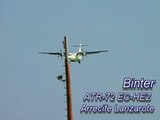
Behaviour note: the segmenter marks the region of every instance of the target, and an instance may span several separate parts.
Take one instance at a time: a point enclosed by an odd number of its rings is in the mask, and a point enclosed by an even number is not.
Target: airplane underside
[[[81,63],[81,61],[79,60],[72,60],[74,59],[70,60],[72,59],[68,60],[71,62],[76,62]]]
[[[81,61],[80,61],[82,58],[82,56],[78,55],[80,56],[76,55],[71,57],[69,55],[69,61],[72,62],[76,62],[81,63]]]

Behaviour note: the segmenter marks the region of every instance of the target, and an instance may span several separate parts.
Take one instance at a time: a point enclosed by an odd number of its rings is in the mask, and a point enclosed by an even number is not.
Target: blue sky
[[[0,55],[1,53],[0,66],[0,119],[7,120],[49,120],[54,119],[65,120],[66,111],[64,109],[66,108],[65,99],[65,95],[64,84],[60,82],[56,79],[56,76],[64,72],[63,61],[54,56],[48,56],[38,54],[39,51],[53,51],[58,52],[62,47],[62,41],[64,36],[67,35],[70,51],[75,51],[78,49],[70,47],[73,44],[77,44],[81,43],[91,45],[85,50],[94,50],[109,49],[109,53],[87,56],[80,65],[76,63],[71,64],[71,71],[73,103],[74,119],[78,120],[99,119],[108,119],[117,120],[120,118],[124,120],[127,119],[133,120],[137,119],[144,120],[157,119],[160,113],[159,102],[160,97],[158,91],[160,90],[159,85],[160,73],[159,75],[160,67],[160,46],[160,37],[159,33],[160,23],[160,1],[156,0],[133,0],[99,0],[71,0],[67,1],[63,0],[0,0]],[[80,114],[80,109],[83,103],[83,98],[86,92],[113,92],[117,93],[123,91],[122,86],[122,82],[125,77],[135,77],[137,80],[143,78],[152,80],[153,79],[157,80],[156,86],[152,89],[152,100],[150,104],[154,105],[156,110],[153,114],[115,115],[114,113],[108,114]],[[131,102],[127,104],[133,104]]]

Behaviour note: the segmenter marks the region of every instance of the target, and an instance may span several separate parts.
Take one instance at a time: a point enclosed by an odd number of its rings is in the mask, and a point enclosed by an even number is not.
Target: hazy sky
[[[63,48],[62,45],[63,37],[67,35],[70,51],[77,51],[78,49],[70,47],[73,44],[89,44],[89,47],[83,48],[88,51],[93,50],[109,49],[109,52],[96,55],[87,56],[85,59],[83,59],[81,64],[76,63],[72,63],[71,66],[72,91],[74,119],[77,120],[121,120],[119,119],[126,120],[128,119],[133,120],[155,120],[160,116],[159,100],[160,98],[159,93],[160,89],[159,85],[160,75],[160,46],[159,48],[160,42],[160,1],[158,0],[66,0],[1,0],[0,3],[0,85],[0,120],[7,120],[65,120],[66,111],[65,96],[64,83],[60,82],[56,79],[57,75],[64,73],[63,61],[55,56],[41,55],[37,53],[40,51],[49,51],[58,52]],[[88,114],[80,113],[80,107],[84,104],[83,99],[87,91],[88,92],[113,92],[117,94],[119,92],[143,92],[139,90],[131,91],[123,91],[122,87],[123,79],[126,77],[133,77],[137,79],[145,78],[151,80],[156,80],[156,84],[153,89],[147,91],[152,93],[152,100],[148,103],[132,103],[134,102],[123,103],[120,105],[143,105],[150,104],[155,106],[155,112],[152,114],[114,114],[113,112],[110,114]],[[107,102],[99,103],[101,102],[85,103],[88,105],[117,104],[117,100],[113,103]]]

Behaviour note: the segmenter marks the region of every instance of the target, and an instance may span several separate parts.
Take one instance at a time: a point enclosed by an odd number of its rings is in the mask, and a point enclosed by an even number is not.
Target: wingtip
[[[39,54],[47,54],[49,53],[43,52],[39,52]]]
[[[109,52],[109,50],[104,50],[101,52]]]
[[[43,54],[43,52],[38,52],[39,54]]]

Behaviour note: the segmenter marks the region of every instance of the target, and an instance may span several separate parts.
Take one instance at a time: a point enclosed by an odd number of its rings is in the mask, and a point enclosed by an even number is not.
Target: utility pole
[[[67,120],[73,120],[73,116],[72,105],[72,93],[71,86],[70,71],[70,66],[68,58],[68,45],[66,36],[64,36],[64,43],[63,41],[65,52],[65,66],[66,80],[66,87],[67,101]]]

